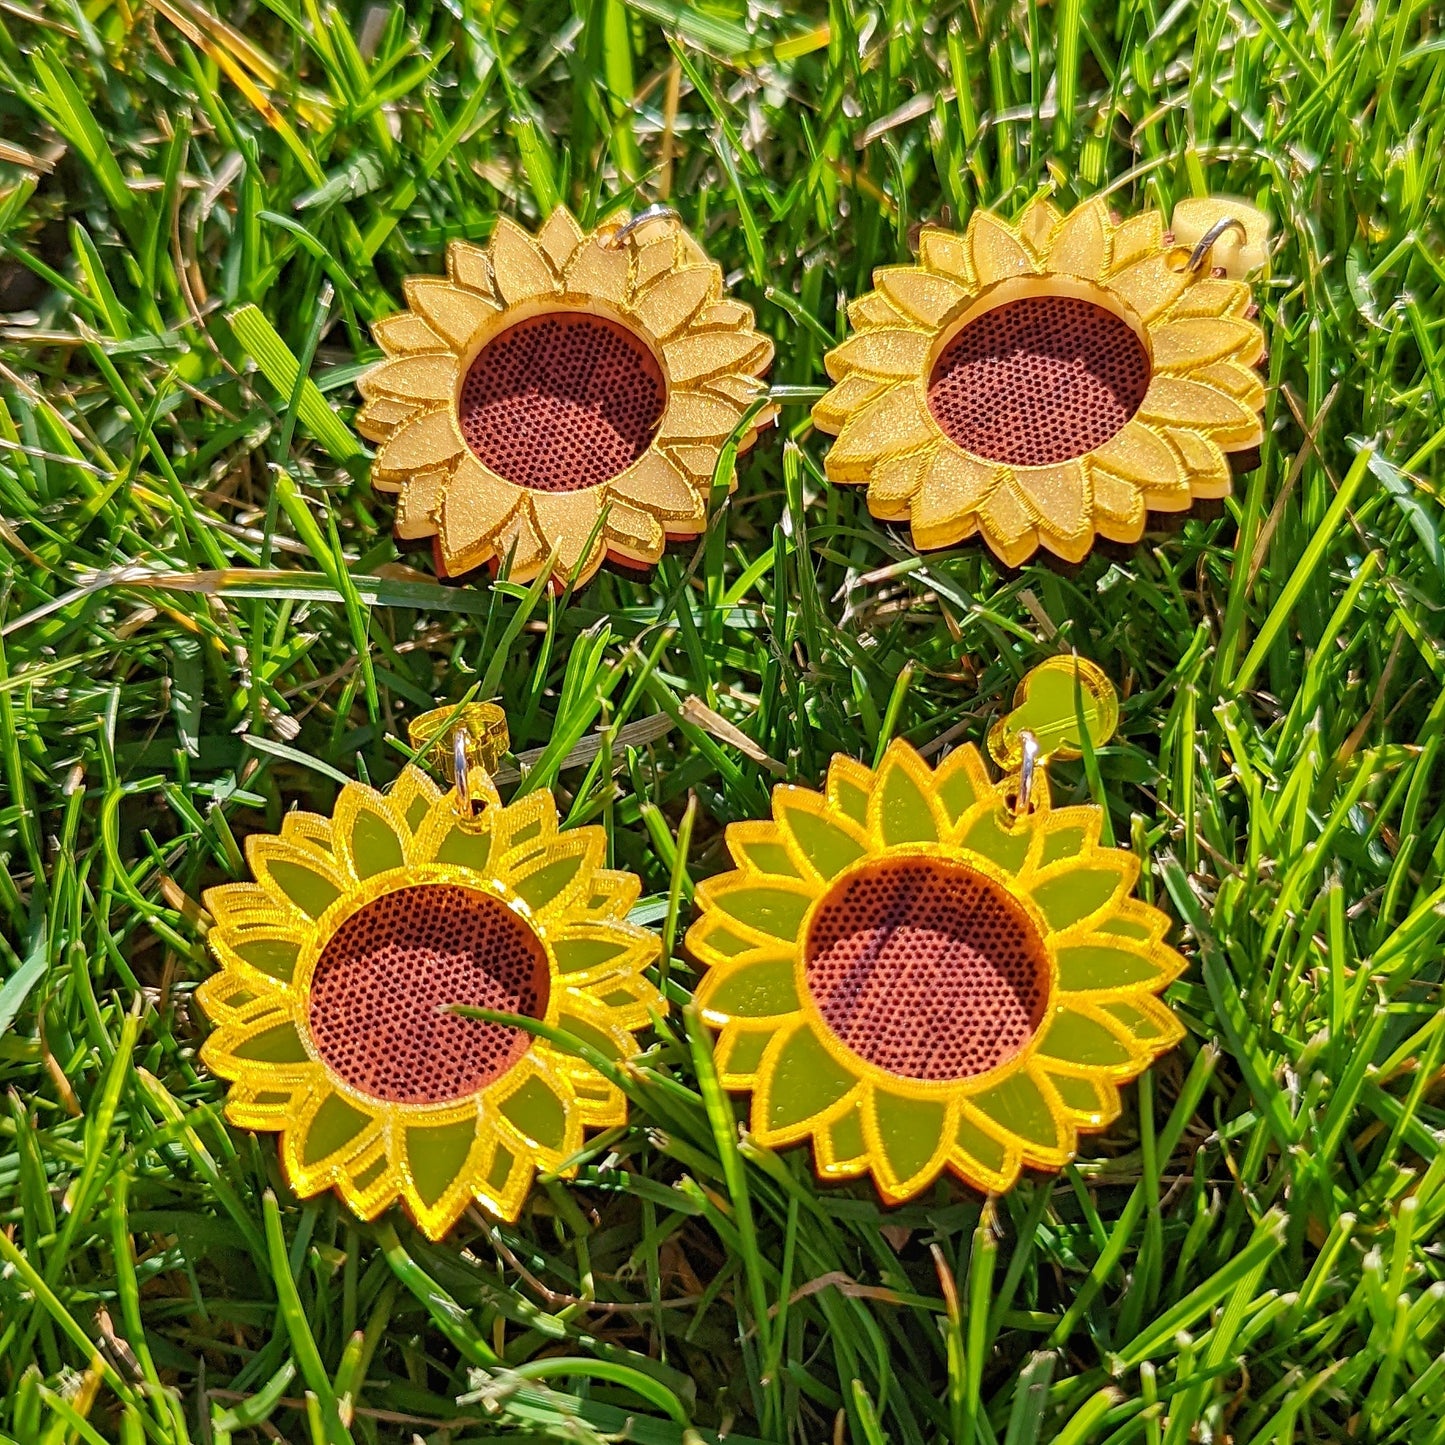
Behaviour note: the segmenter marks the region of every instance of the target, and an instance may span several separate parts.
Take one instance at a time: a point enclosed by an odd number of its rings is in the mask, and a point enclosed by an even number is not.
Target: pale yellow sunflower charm
[[[401,538],[433,537],[438,569],[448,577],[507,562],[513,580],[531,580],[554,558],[553,582],[589,579],[607,557],[635,567],[656,563],[668,538],[701,533],[719,454],[730,437],[745,449],[772,415],[762,400],[774,346],[755,329],[752,309],[726,295],[721,271],[670,212],[647,213],[584,233],[565,208],[558,208],[535,237],[504,216],[498,219],[486,247],[452,241],[444,277],[412,277],[406,281],[407,311],[374,323],[373,334],[389,358],[361,376],[358,429],[377,444],[373,484],[400,494],[396,527]]]
[[[636,876],[606,869],[601,828],[559,829],[554,797],[543,789],[504,807],[486,775],[488,727],[495,747],[495,722],[466,730],[483,708],[462,719],[461,773],[445,792],[412,765],[386,795],[357,783],[343,787],[331,817],[292,812],[277,837],[250,837],[245,850],[255,881],[211,888],[205,898],[214,920],[207,940],[221,967],[196,993],[214,1027],[200,1054],[205,1065],[231,1083],[224,1114],[235,1125],[279,1132],[283,1171],[301,1197],[334,1187],[354,1214],[368,1220],[399,1200],[429,1238],[440,1239],[473,1201],[501,1220],[516,1219],[538,1169],[569,1176],[586,1127],[622,1124],[628,1112],[622,1091],[594,1066],[542,1036],[456,1008],[532,1018],[618,1060],[629,1059],[661,998],[643,972],[660,950],[656,936],[625,921],[640,889]]]
[[[1222,498],[1232,489],[1229,453],[1259,445],[1264,388],[1256,369],[1265,345],[1240,264],[1263,254],[1261,213],[1200,226],[1189,216],[1193,246],[1175,245],[1157,211],[1118,221],[1098,197],[1064,215],[1047,200],[1032,201],[1015,225],[976,211],[963,235],[927,226],[920,234],[918,264],[878,269],[873,290],[849,306],[851,336],[825,358],[833,388],[814,406],[814,423],[837,438],[826,457],[827,475],[836,483],[866,485],[869,510],[885,521],[908,521],[918,548],[946,548],[977,534],[1006,565],[1019,566],[1041,546],[1071,563],[1084,559],[1097,535],[1125,543],[1141,538],[1147,511],[1185,511],[1196,498]]]
[[[1120,1112],[1118,1088],[1181,1039],[1184,1030],[1158,995],[1185,965],[1165,940],[1166,916],[1133,896],[1140,860],[1101,841],[1101,810],[1092,805],[1053,808],[1033,727],[1042,718],[1056,757],[1074,752],[1075,688],[1057,689],[1058,671],[1036,670],[1042,687],[1021,689],[1016,724],[998,733],[998,756],[1018,757],[1021,771],[994,782],[974,747],[959,747],[935,771],[906,743],[894,741],[876,771],[842,755],[834,758],[822,793],[787,784],[774,789],[771,820],[730,825],[726,840],[737,868],[697,887],[701,916],[688,933],[688,949],[707,968],[694,997],[704,1019],[720,1032],[715,1057],[723,1086],[752,1093],[750,1131],[760,1143],[776,1147],[811,1141],[816,1170],[827,1181],[868,1175],[889,1204],[914,1198],[948,1169],[984,1193],[1008,1190],[1025,1166],[1057,1170],[1074,1156],[1079,1130],[1100,1129]],[[1081,709],[1096,743],[1114,726],[1097,668],[1079,663]]]

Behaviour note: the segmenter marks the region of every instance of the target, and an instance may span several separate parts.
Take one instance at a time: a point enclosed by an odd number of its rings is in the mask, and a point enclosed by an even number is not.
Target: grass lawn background
[[[518,1429],[573,1442],[615,1434],[656,1445],[704,1438],[879,1442],[1445,1441],[1445,1109],[1442,524],[1445,38],[1430,4],[1106,3],[685,6],[672,0],[376,5],[33,0],[0,8],[0,1101],[0,1432],[16,1441],[484,1441]],[[1122,730],[1096,763],[1055,768],[1057,793],[1106,805],[1116,840],[1151,859],[1142,891],[1172,913],[1190,970],[1169,992],[1189,1039],[1126,1094],[1125,1115],[1070,1168],[989,1203],[953,1184],[886,1214],[867,1187],[818,1188],[805,1153],[772,1156],[708,1121],[680,1013],[642,1062],[630,1128],[601,1142],[576,1188],[541,1186],[516,1228],[472,1217],[436,1247],[396,1216],[360,1227],[327,1197],[299,1205],[280,1181],[273,1143],[223,1126],[218,1082],[197,1069],[204,886],[240,875],[238,840],[298,805],[327,810],[340,779],[394,777],[407,717],[476,689],[505,703],[529,787],[555,786],[571,819],[605,825],[615,862],[644,876],[643,919],[680,938],[695,881],[723,867],[722,824],[762,814],[777,776],[816,784],[834,750],[871,760],[890,738],[980,740],[1027,667],[1068,646],[1100,662],[1124,692]],[[820,475],[825,443],[806,422],[845,305],[878,265],[907,259],[914,224],[1052,191],[1063,204],[1107,187],[1120,211],[1216,191],[1261,199],[1281,237],[1259,291],[1271,387],[1262,460],[1229,501],[1074,567],[1002,572],[978,545],[922,556]],[[561,198],[586,222],[663,197],[680,210],[776,340],[781,423],[747,458],[709,533],[638,582],[607,574],[574,596],[436,582],[426,552],[399,553],[350,420],[373,318],[399,307],[404,274],[439,271],[449,237],[484,238],[499,212],[533,224]],[[748,736],[746,752],[698,726],[698,701]],[[600,758],[563,768],[571,747],[600,730]]]

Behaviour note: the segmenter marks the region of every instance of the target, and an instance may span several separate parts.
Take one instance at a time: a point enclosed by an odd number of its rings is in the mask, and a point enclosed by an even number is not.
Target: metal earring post
[[[1232,229],[1237,230],[1244,241],[1248,241],[1248,231],[1243,222],[1236,217],[1226,216],[1215,222],[1200,238],[1191,252],[1188,264],[1188,270],[1194,272],[1202,269],[1210,251],[1220,238]]]
[[[1022,757],[1019,774],[1019,781],[1015,812],[1019,817],[1030,810],[1041,747],[1038,739],[1031,731],[1025,730],[1020,735]]]

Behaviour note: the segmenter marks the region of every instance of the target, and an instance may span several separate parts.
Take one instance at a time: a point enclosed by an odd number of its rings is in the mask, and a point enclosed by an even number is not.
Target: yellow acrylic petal
[[[277,838],[253,835],[246,840],[245,850],[248,864],[257,881],[276,903],[288,911],[293,909],[308,918],[317,919],[344,893],[353,880],[337,865],[324,862],[315,854],[305,852]]]
[[[1201,276],[1190,284],[1168,312],[1171,321],[1194,317],[1247,319],[1253,307],[1251,288],[1245,283],[1206,276]]]
[[[671,394],[658,431],[658,445],[663,446],[701,442],[722,443],[736,429],[743,410],[737,405],[693,392],[678,391]]]
[[[376,456],[374,470],[378,475],[404,479],[409,473],[430,471],[445,465],[464,450],[464,444],[449,410],[438,410],[423,414],[402,426],[383,443]]]
[[[895,1092],[877,1083],[865,1091],[862,1114],[864,1134],[872,1156],[873,1174],[884,1201],[899,1204],[924,1190],[942,1171],[953,1146],[958,1120],[958,1106],[945,1099]]]
[[[334,1184],[348,1171],[348,1162],[366,1151],[380,1134],[376,1112],[359,1099],[354,1100],[331,1089],[316,1089],[289,1119],[281,1145],[282,1165],[293,1190],[302,1197],[310,1196]]]
[[[531,494],[528,499],[539,536],[549,552],[555,547],[557,551],[557,568],[562,575],[569,575],[578,570],[578,582],[585,581],[596,571],[604,554],[603,539],[598,524],[602,500],[600,488],[588,488],[577,492]]]
[[[764,365],[771,352],[771,342],[753,332],[705,331],[685,334],[665,344],[662,349],[670,383],[680,386],[732,372],[751,373]]]
[[[923,265],[931,271],[953,279],[971,291],[976,291],[976,278],[970,266],[967,247],[963,237],[952,231],[940,228],[925,226],[919,234],[919,258]]]
[[[1077,562],[1087,554],[1093,539],[1093,502],[1087,471],[1079,461],[1068,461],[1048,466],[1014,468],[1013,483],[1046,546],[1067,560]]]
[[[417,539],[434,535],[449,476],[445,469],[434,472],[410,476],[401,486],[394,526],[395,534],[402,539]]]
[[[1195,497],[1211,498],[1229,496],[1233,490],[1233,474],[1223,450],[1216,442],[1189,427],[1165,428],[1166,438],[1181,460],[1187,489]],[[1160,505],[1150,496],[1150,506]]]
[[[769,875],[791,879],[806,879],[812,876],[809,870],[800,866],[789,852],[778,825],[773,820],[748,820],[727,825],[726,840],[729,853],[742,870],[757,875]]]
[[[923,373],[933,339],[925,332],[896,329],[886,329],[857,334],[827,354],[825,361],[829,376],[836,379],[857,372],[880,379],[889,380],[916,378]]]
[[[695,332],[702,330],[752,330],[755,325],[755,315],[752,307],[740,301],[725,299],[707,305],[693,320],[691,329]]]
[[[1180,461],[1157,432],[1140,420],[1132,418],[1115,436],[1092,452],[1091,460],[1116,475],[1134,482],[1143,489],[1171,488],[1181,480]]]
[[[1090,1129],[1103,1129],[1119,1115],[1121,1106],[1118,1089],[1113,1081],[1107,1077],[1081,1070],[1070,1069],[1056,1064],[1051,1060],[1041,1060],[1041,1065],[1054,1092],[1058,1097],[1066,1116],[1075,1128]]]
[[[949,1159],[950,1166],[974,1188],[986,1193],[1000,1193],[1012,1188],[1021,1171],[1022,1159],[1016,1143],[1001,1137],[999,1128],[977,1111],[965,1105],[961,1110]]]
[[[612,498],[607,503],[605,521],[605,537],[608,551],[627,561],[646,566],[659,560],[665,548],[666,536],[662,523],[649,511],[629,504],[617,498]]]
[[[521,1144],[541,1164],[554,1167],[580,1148],[582,1140],[582,1121],[572,1104],[572,1090],[565,1076],[546,1063],[538,1052],[532,1052],[488,1090],[488,1101],[502,1117],[514,1141]]]
[[[1146,520],[1145,494],[1133,483],[1100,470],[1091,469],[1090,474],[1096,527],[1099,533],[1113,541],[1124,543],[1137,542],[1142,535]]]
[[[530,509],[524,502],[516,507],[498,531],[494,545],[495,553],[507,575],[514,580],[524,582],[533,579],[546,562],[550,553],[534,523]]]
[[[523,490],[493,474],[467,452],[443,490],[441,534],[447,558],[461,561],[475,556],[479,562],[495,550],[495,539],[523,500]]]
[[[878,329],[893,329],[906,328],[911,324],[908,315],[892,304],[884,294],[875,291],[866,294],[849,304],[848,315],[850,328],[856,332]]]
[[[356,384],[363,397],[383,396],[404,399],[410,402],[442,402],[451,397],[456,385],[458,366],[456,357],[450,353],[409,356],[382,363],[362,375]]]
[[[800,1004],[792,951],[785,949],[768,950],[760,949],[751,952],[746,958],[707,971],[694,993],[694,1002],[708,1023],[718,1026],[735,1019],[757,1020],[783,1017],[797,1013]]]
[[[922,486],[932,455],[932,449],[925,449],[880,461],[874,468],[868,484],[867,501],[873,515],[885,520],[903,520],[909,516],[911,501]]]
[[[701,530],[706,508],[679,468],[666,455],[653,450],[609,484],[609,491],[626,503],[653,515],[668,531],[687,532]]]
[[[1014,488],[1010,478],[996,487],[980,505],[976,515],[979,532],[991,548],[1007,566],[1020,566],[1037,548],[1038,536],[1030,516]]]
[[[638,244],[637,239],[640,234],[635,232],[633,250],[634,284],[638,289],[642,289],[678,264],[675,238],[671,235],[657,238],[647,244]]]
[[[1108,260],[1110,223],[1106,203],[1100,198],[1095,198],[1076,207],[1061,223],[1053,236],[1047,252],[1047,267],[1050,272],[1072,275],[1088,281],[1097,281],[1105,272]]]
[[[405,838],[409,831],[404,820],[387,798],[370,788],[349,783],[339,794],[333,813],[337,863],[359,881],[400,868],[407,862]]]
[[[986,1127],[1016,1147],[1024,1161],[1037,1168],[1061,1168],[1072,1156],[1077,1142],[1072,1122],[1042,1068],[1031,1068],[1014,1072],[971,1097],[970,1112],[981,1116]]]
[[[833,482],[866,481],[870,464],[882,457],[917,450],[940,436],[937,425],[927,411],[918,386],[905,385],[888,392],[852,417],[841,430],[825,460],[827,474]]]
[[[420,403],[401,401],[387,397],[379,397],[365,403],[355,416],[355,428],[365,437],[375,442],[383,442],[402,424],[418,415],[424,408]]]
[[[1035,271],[1035,264],[1026,249],[1010,227],[987,211],[975,211],[970,220],[966,237],[973,272],[981,289],[1012,277],[1030,275]]]
[[[966,531],[959,531],[952,541],[972,532],[975,526],[970,517],[1006,476],[1006,468],[974,457],[945,442],[933,455],[911,515],[915,541],[921,546],[951,545],[951,541],[939,541],[934,539],[951,533],[964,521],[969,522]]]
[[[1165,424],[1205,432],[1227,449],[1257,445],[1263,436],[1260,419],[1250,407],[1214,386],[1177,377],[1159,376],[1152,381],[1140,406],[1140,416]]]
[[[1063,215],[1046,195],[1040,194],[1031,199],[1020,216],[1015,229],[1020,239],[1036,258],[1043,260],[1048,256],[1051,241],[1063,220]]]
[[[493,299],[492,277],[487,253],[483,248],[461,240],[454,240],[447,245],[446,266],[448,278],[458,285],[489,299]]]
[[[554,295],[558,288],[550,266],[537,245],[525,230],[507,217],[499,217],[489,243],[489,250],[493,280],[498,296],[509,306],[538,297]]]
[[[751,1021],[731,1022],[725,1027],[714,1047],[714,1057],[721,1085],[728,1090],[751,1090],[755,1085],[764,1054],[773,1036],[774,1024],[769,1020],[757,1025]]]
[[[866,856],[870,850],[869,837],[864,827],[832,808],[825,796],[796,786],[780,785],[773,792],[773,808],[779,839],[802,876],[810,876],[825,884]]]
[[[947,833],[947,823],[934,795],[932,772],[912,747],[900,739],[895,739],[886,750],[871,793],[867,822],[868,830],[886,849],[909,843],[935,843]]]
[[[377,343],[388,355],[401,356],[450,349],[443,337],[428,326],[423,318],[409,311],[405,311],[371,322],[370,329]]]
[[[1150,328],[1150,339],[1155,370],[1183,374],[1228,358],[1249,367],[1259,360],[1264,350],[1263,332],[1256,324],[1231,317],[1189,317],[1169,321]]]
[[[445,279],[429,277],[407,277],[403,284],[410,308],[422,316],[430,327],[444,338],[454,350],[465,350],[479,333],[497,314],[498,309],[494,303]]]
[[[1147,257],[1162,250],[1164,226],[1161,214],[1156,211],[1146,211],[1130,217],[1117,225],[1113,230],[1110,270],[1115,273],[1126,270]]]
[[[1141,320],[1147,323],[1167,310],[1183,292],[1189,283],[1188,271],[1174,269],[1165,254],[1150,255],[1114,275],[1110,282],[1110,290],[1132,308]]]
[[[847,1111],[855,1096],[857,1078],[841,1051],[829,1048],[800,1017],[780,1024],[759,1070],[752,1110],[752,1131],[767,1147],[779,1147],[804,1139],[825,1123]]]
[[[557,206],[537,234],[537,242],[542,252],[559,276],[563,276],[583,240],[583,233],[575,220],[565,206]]]
[[[1003,802],[1002,794],[991,781],[977,748],[969,743],[953,749],[936,770],[933,784],[936,796],[946,821],[950,826],[955,825],[969,810],[982,803],[994,808]]]
[[[667,340],[680,330],[706,304],[719,298],[722,285],[720,270],[712,265],[688,267],[670,272],[641,295],[634,305],[634,313],[655,339],[660,342]]]
[[[1139,861],[1134,855],[1118,849],[1102,849],[1082,856],[1065,860],[1041,870],[1029,880],[1029,893],[1052,933],[1087,931],[1115,912],[1122,901],[1132,890],[1139,873]]]
[[[1193,370],[1188,373],[1189,379],[1214,386],[1230,395],[1252,411],[1258,411],[1264,404],[1265,394],[1262,380],[1254,370],[1232,359],[1225,359]]]
[[[735,872],[705,880],[697,888],[698,905],[709,912],[715,911],[729,921],[727,927],[736,936],[758,945],[796,942],[809,906],[816,895],[816,886],[810,883],[775,877],[760,878],[749,874]]]
[[[885,392],[891,384],[878,379],[855,374],[844,378],[815,403],[811,413],[814,426],[835,436],[853,415]]]
[[[826,787],[826,794],[830,804],[845,816],[862,825],[867,826],[869,812],[869,802],[875,783],[874,773],[857,760],[842,754],[835,754],[830,763]]]
[[[868,1172],[870,1155],[863,1122],[863,1105],[861,1096],[842,1113],[832,1117],[814,1131],[816,1171],[825,1180],[847,1179]]]
[[[587,296],[620,308],[625,305],[631,283],[628,254],[625,249],[605,244],[602,240],[594,238],[579,248],[574,256],[566,276],[566,289],[569,294]]]
[[[949,277],[937,275],[920,267],[901,266],[877,269],[873,276],[874,284],[896,308],[927,329],[930,337],[965,309],[974,296],[973,288]]]
[[[425,1118],[395,1131],[405,1183],[402,1199],[407,1210],[423,1233],[432,1240],[440,1239],[453,1227],[473,1197],[473,1183],[482,1173],[495,1146],[491,1131],[483,1125],[475,1105],[458,1117]]]
[[[1082,1068],[1112,1078],[1125,1079],[1134,1077],[1148,1062],[1148,1052],[1140,1048],[1119,1021],[1083,999],[1075,997],[1061,1003],[1041,1028],[1036,1045],[1036,1056],[1044,1069],[1060,1063],[1067,1069]]]

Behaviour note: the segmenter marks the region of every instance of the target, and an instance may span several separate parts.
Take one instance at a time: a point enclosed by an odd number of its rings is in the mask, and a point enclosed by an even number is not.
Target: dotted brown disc
[[[893,1074],[938,1082],[966,1078],[991,1069],[1023,1048],[1041,1021],[1048,991],[1048,964],[1042,939],[1021,906],[998,884],[964,864],[917,858],[882,860],[844,878],[817,906],[804,943],[804,968],[808,989],[828,1027],[853,1052]]]
[[[531,490],[553,493],[577,491],[615,477],[643,455],[652,442],[665,407],[666,388],[658,362],[641,338],[611,320],[584,313],[557,312],[539,315],[519,322],[486,343],[470,366],[460,394],[459,421],[464,438],[478,459],[503,478]]]
[[[1150,363],[1144,345],[1128,323],[1101,305],[1068,296],[1031,296],[1007,302],[969,321],[941,352],[929,378],[928,405],[943,432],[964,449],[987,460],[1022,466],[1046,465],[1080,457],[1113,437],[1136,412],[1150,383]]]
[[[546,1012],[550,977],[544,947],[527,923],[497,899],[462,887],[438,884],[398,889],[362,906],[339,927],[323,949],[312,978],[309,1017],[312,1038],[321,1057],[343,1080],[370,1096],[392,1103],[434,1103],[466,1097],[500,1076],[525,1053],[533,1038],[526,1031],[443,1012],[442,1005],[457,1003],[538,1018]]]

